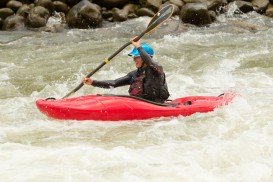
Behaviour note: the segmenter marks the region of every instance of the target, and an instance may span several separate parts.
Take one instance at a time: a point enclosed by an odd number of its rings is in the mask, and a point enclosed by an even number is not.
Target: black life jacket
[[[144,67],[146,68],[142,68],[138,69],[132,77],[131,86],[130,84],[129,93],[130,95],[139,97],[156,102],[160,102],[161,103],[165,101],[169,96],[167,85],[165,78],[165,74],[160,75],[156,74],[153,73],[152,69],[148,68],[150,67]]]

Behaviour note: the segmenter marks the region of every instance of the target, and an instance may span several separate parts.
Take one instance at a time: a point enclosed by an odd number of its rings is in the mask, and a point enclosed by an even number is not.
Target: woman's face
[[[133,58],[135,63],[136,68],[138,68],[142,67],[143,62],[140,56],[139,57],[135,57]]]

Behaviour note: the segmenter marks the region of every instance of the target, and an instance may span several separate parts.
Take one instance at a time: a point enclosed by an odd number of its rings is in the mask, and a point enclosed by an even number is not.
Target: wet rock
[[[128,19],[138,18],[138,17],[135,13],[131,13],[128,15]]]
[[[53,3],[55,11],[60,12],[68,13],[67,12],[69,11],[69,7],[63,2],[59,1],[54,1]]]
[[[211,10],[209,12],[210,17],[212,21],[215,21],[217,16],[216,14],[217,13]]]
[[[178,6],[174,5],[173,4],[174,7],[173,16],[176,15],[180,15],[180,10]]]
[[[2,29],[3,21],[0,17],[0,31]]]
[[[25,4],[26,5],[21,6],[16,13],[16,14],[21,16],[25,18],[27,18],[28,15],[30,11],[30,6],[29,6]]]
[[[113,12],[111,11],[106,10],[102,11],[102,17],[105,19],[107,19],[113,16]]]
[[[182,22],[193,24],[199,26],[209,24],[215,20],[217,14],[222,12],[229,1],[235,3],[239,10],[245,13],[255,10],[260,13],[264,13],[266,16],[273,17],[273,5],[269,3],[273,1],[273,0],[0,0],[0,8],[1,6],[7,7],[0,9],[0,28],[7,17],[10,18],[6,21],[8,25],[5,22],[5,27],[12,27],[6,29],[13,29],[12,23],[15,27],[19,26],[23,16],[27,22],[27,26],[36,28],[45,26],[49,16],[53,11],[62,12],[66,14],[66,17],[69,27],[76,28],[87,28],[91,27],[93,28],[100,27],[102,22],[102,18],[109,21],[116,21],[120,22],[125,21],[130,18],[135,18],[141,16],[148,16],[152,17],[159,9],[168,4],[174,4],[174,11],[173,15],[179,15]],[[37,7],[43,7],[48,10],[49,14],[48,16],[45,10],[40,9],[38,13]],[[35,14],[31,9],[37,9]],[[16,11],[18,16],[13,15]],[[142,8],[137,7],[139,4]],[[30,9],[32,14],[30,16]],[[186,24],[185,26],[190,26]]]
[[[28,13],[27,23],[30,28],[38,28],[46,26],[46,24],[50,14],[48,10],[41,6],[38,6],[34,7],[34,8],[30,10],[29,15]]]
[[[129,14],[131,13],[135,13],[137,6],[134,4],[126,4],[128,5],[124,6],[125,7],[121,10],[117,8],[113,8],[112,13],[113,11],[113,20],[116,21],[123,22],[121,21],[126,21],[128,17]]]
[[[117,21],[119,22],[126,21],[128,16],[128,13],[122,10],[117,8],[113,8],[112,10],[113,14],[113,21]]]
[[[252,3],[239,0],[240,1],[236,1],[234,2],[238,8],[238,9],[244,13],[249,13],[247,12],[253,11],[253,7]]]
[[[254,7],[255,11],[259,12],[260,13],[264,13],[266,9],[269,4],[269,0],[253,0],[252,3]]]
[[[173,15],[174,16],[175,15],[179,15],[180,13],[180,9],[177,5],[173,4],[172,4],[174,8],[172,16]],[[162,6],[158,9],[161,9],[166,6],[170,4],[171,4],[170,1],[167,2],[161,5]]]
[[[183,0],[183,2],[187,4],[188,3],[202,3],[206,4],[207,1],[205,0]]]
[[[25,25],[26,19],[24,17],[17,15],[12,15],[5,19],[4,23],[3,21],[3,25],[2,29],[5,30],[9,31],[12,30],[20,30],[25,29]]]
[[[110,17],[106,19],[107,21],[112,22],[113,22],[113,17]]]
[[[189,3],[182,7],[180,17],[180,19],[183,21],[181,22],[193,24],[199,26],[210,24],[212,21],[206,5],[201,3]]]
[[[29,5],[30,9],[33,9],[35,6],[35,4],[33,3]]]
[[[95,3],[92,4],[102,13],[102,8],[97,4],[93,4]],[[90,2],[92,0],[87,0]]]
[[[69,27],[74,28],[93,28],[101,26],[102,21],[102,17],[100,12],[94,4],[86,0],[83,0],[80,2],[72,8],[71,8],[66,17],[66,21],[67,21]]]
[[[273,5],[271,4],[270,4],[267,9],[265,14],[267,15],[265,16],[272,17],[273,19]]]
[[[23,5],[22,2],[18,1],[9,1],[6,6],[6,7],[11,9],[15,12]]]
[[[227,5],[227,0],[208,0],[207,2],[208,10],[212,10],[212,11],[216,12],[220,11],[221,7],[222,7],[226,5]]]
[[[170,0],[170,2],[169,0],[170,4],[174,4],[175,5],[179,8],[181,8],[184,4],[185,3],[181,0]]]
[[[70,6],[71,7],[72,7],[78,3],[79,3],[80,0],[66,0],[66,4]]]
[[[68,0],[52,0],[54,4],[55,1],[59,1],[65,3],[66,5],[67,1]]]
[[[16,0],[22,3],[23,4],[29,4],[34,3],[35,0]]]
[[[37,6],[41,6],[45,8],[51,13],[54,11],[54,5],[52,1],[50,0],[37,0],[35,4]]]
[[[129,1],[131,0],[93,0],[93,3],[100,5],[101,7],[105,7],[109,9],[116,8],[114,7],[118,8],[122,8],[125,5],[131,2]]]
[[[3,21],[9,16],[13,15],[14,13],[15,12],[11,9],[9,8],[4,8],[0,9],[0,17]]]
[[[10,0],[0,0],[0,8],[2,8],[6,6],[6,3]]]
[[[140,0],[140,5],[143,7],[153,10],[155,12],[157,12],[162,4],[162,0]]]
[[[146,16],[153,17],[155,13],[151,10],[147,8],[141,8],[137,10],[136,14],[139,16]]]

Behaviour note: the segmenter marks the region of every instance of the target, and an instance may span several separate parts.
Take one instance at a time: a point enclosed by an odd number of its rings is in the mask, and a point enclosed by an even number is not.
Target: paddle
[[[146,34],[147,34],[153,30],[169,18],[172,14],[174,9],[173,5],[168,5],[164,7],[160,10],[160,11],[156,13],[148,25],[145,31],[142,32],[139,36],[134,39],[134,41],[137,41]],[[125,44],[109,57],[103,61],[100,65],[87,75],[86,77],[89,78],[99,70],[105,65],[113,58],[125,48],[131,44],[131,42],[129,42]],[[77,87],[63,97],[63,98],[67,98],[68,97],[72,94],[79,90],[84,84],[82,83],[80,83]]]

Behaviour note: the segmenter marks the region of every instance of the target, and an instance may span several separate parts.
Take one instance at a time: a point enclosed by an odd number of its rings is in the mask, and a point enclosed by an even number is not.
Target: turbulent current
[[[142,40],[152,45],[156,52],[155,58],[164,68],[172,99],[192,95],[211,95],[215,96],[228,91],[236,92],[238,96],[228,105],[217,109],[213,112],[202,114],[198,113],[188,117],[159,118],[138,122],[89,122],[61,121],[47,118],[38,111],[35,105],[36,99],[50,97],[61,98],[79,84],[84,76],[98,66],[101,62],[129,40],[133,36],[139,34],[149,22],[149,18],[141,18],[117,24],[105,24],[103,28],[92,30],[67,30],[61,33],[31,32],[0,32],[0,177],[0,181],[200,181],[273,181],[273,32],[273,20],[254,13],[246,15],[231,15],[227,13],[218,17],[218,21],[208,27],[198,28],[184,25],[176,26],[177,20],[171,20],[149,36],[145,36]],[[126,55],[132,47],[128,47],[92,77],[103,80],[119,78],[135,68],[131,58]],[[128,87],[104,89],[85,86],[73,96],[102,93],[119,94],[127,94]]]

